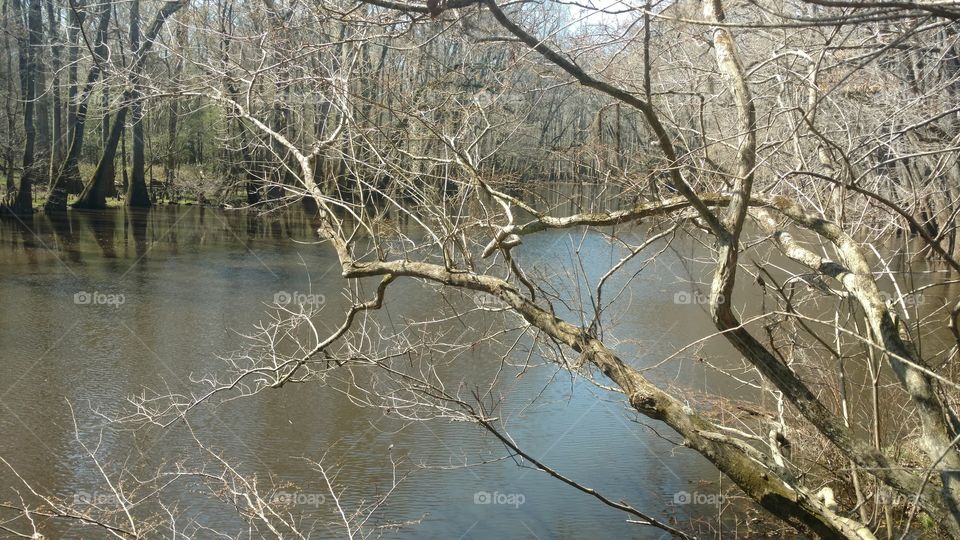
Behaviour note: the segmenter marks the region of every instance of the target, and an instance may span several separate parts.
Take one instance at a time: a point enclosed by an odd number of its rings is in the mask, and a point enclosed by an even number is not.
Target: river
[[[265,318],[278,294],[313,294],[327,304],[317,317],[330,328],[341,321],[343,281],[330,246],[317,244],[308,218],[293,212],[268,220],[246,212],[187,206],[156,208],[146,212],[117,209],[95,212],[70,211],[68,218],[0,221],[0,355],[5,372],[0,387],[0,454],[36,491],[85,504],[109,505],[111,492],[96,463],[114,478],[124,469],[143,475],[194,464],[199,449],[184,426],[111,426],[103,419],[128,412],[130,396],[202,391],[195,378],[223,369],[221,357],[243,347],[242,335]],[[343,394],[317,384],[293,384],[190,413],[190,423],[199,440],[261,486],[287,493],[293,514],[315,538],[344,537],[338,510],[314,462],[321,460],[347,513],[385,493],[392,485],[393,463],[405,478],[366,524],[396,538],[663,538],[662,531],[626,522],[627,517],[516,459],[491,435],[475,425],[441,420],[414,423],[354,404]],[[509,433],[523,449],[570,478],[656,517],[697,530],[697,521],[715,518],[720,508],[706,496],[731,487],[703,457],[676,444],[677,436],[660,423],[637,417],[615,396],[534,357],[535,368],[508,367],[497,385]],[[633,308],[622,311],[609,326],[607,338],[632,365],[654,365],[686,343],[710,333],[709,319],[698,303],[675,302],[681,279],[677,254],[668,251],[641,273],[626,290]],[[161,515],[158,499],[177,514],[177,531],[195,537],[213,537],[212,529],[240,538],[264,534],[246,526],[231,503],[201,482],[180,478],[134,508],[137,515]],[[571,251],[578,247],[593,279],[622,255],[596,235],[572,231],[531,236],[521,249],[530,267],[573,270]],[[391,318],[420,317],[447,309],[449,300],[416,281],[393,284],[384,310]],[[655,381],[684,388],[739,394],[737,386],[719,382],[700,363],[676,361],[648,373]],[[441,371],[450,384],[487,382],[500,365],[498,355],[483,347],[445,363]],[[98,538],[104,531],[69,520],[39,518],[46,533],[67,538]],[[5,466],[0,472],[1,500],[15,503],[24,484]],[[152,536],[172,536],[161,522]],[[77,435],[96,456],[95,462],[77,441]]]

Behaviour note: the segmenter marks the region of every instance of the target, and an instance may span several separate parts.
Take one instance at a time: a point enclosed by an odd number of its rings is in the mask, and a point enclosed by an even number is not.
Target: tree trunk
[[[111,131],[107,136],[100,161],[91,180],[85,186],[77,201],[71,206],[75,208],[92,209],[102,209],[106,207],[106,199],[110,194],[110,188],[114,181],[114,163],[120,139],[123,133],[126,115],[129,108],[127,105],[122,105],[114,120]]]
[[[168,135],[167,154],[165,162],[165,182],[168,189],[172,187],[175,180],[177,164],[177,154],[178,150],[177,143],[177,133],[178,125],[179,105],[178,100],[172,99],[168,105],[168,120],[167,125]]]
[[[43,33],[43,18],[42,1],[36,4],[31,0],[30,7],[29,23],[31,36],[33,75],[35,79],[34,98],[35,102],[34,121],[36,134],[35,149],[35,154],[36,167],[41,167],[41,161],[45,162],[49,159],[50,151],[50,96],[46,89],[46,77],[47,65],[44,60]],[[34,173],[34,180],[38,180],[41,176],[39,170]],[[36,31],[36,36],[32,35]]]
[[[103,152],[101,162],[104,165],[103,176],[105,196],[110,197],[116,197],[115,178],[115,150],[109,161],[103,161],[107,156],[107,149],[110,144],[111,129],[110,96],[110,90],[108,85],[104,85],[101,97],[102,112],[101,139]]]
[[[129,159],[128,161],[127,142],[126,144],[127,138],[123,135],[120,140],[121,168],[122,186],[122,190],[125,194],[128,192],[130,184],[128,168]]]
[[[131,78],[133,79],[132,106],[133,155],[131,179],[126,194],[126,205],[130,207],[149,208],[151,204],[145,180],[145,164],[143,130],[143,107],[140,98],[140,75],[135,65]],[[133,0],[130,13],[130,42],[132,50],[140,50],[140,0]]]
[[[19,214],[29,214],[33,213],[32,202],[32,186],[36,173],[36,131],[34,122],[37,76],[37,55],[41,47],[42,25],[42,14],[40,0],[30,0],[25,33],[27,37],[26,44],[21,38],[21,46],[19,68],[24,101],[23,121],[25,136],[24,151],[22,161],[22,171],[16,197],[12,206],[12,212]],[[20,0],[14,0],[15,11],[22,13],[24,8]]]
[[[16,130],[17,91],[14,85],[14,71],[12,59],[13,54],[7,54],[5,65],[6,94],[4,103],[7,122],[7,129],[8,135],[12,140]],[[7,145],[5,150],[6,172],[6,188],[3,200],[4,205],[8,203],[8,197],[12,197],[16,191],[15,168],[16,156],[12,145]],[[7,50],[12,51],[13,47],[10,42],[11,33],[4,33],[4,45]],[[3,20],[9,20],[8,10],[9,2],[3,1]]]
[[[59,10],[55,8],[52,0],[46,0],[48,23],[48,31],[52,45],[51,52],[51,68],[54,75],[51,91],[52,96],[53,122],[51,158],[46,180],[49,181],[56,164],[61,162],[63,155],[64,140],[62,110],[62,104],[60,84],[60,71],[62,64],[62,51],[63,47],[59,33]]]
[[[68,43],[68,91],[67,114],[67,141],[72,141],[77,117],[77,97],[79,85],[78,80],[78,67],[80,29],[86,17],[83,11],[83,1],[74,2],[76,9],[69,9],[69,25],[67,37]]]

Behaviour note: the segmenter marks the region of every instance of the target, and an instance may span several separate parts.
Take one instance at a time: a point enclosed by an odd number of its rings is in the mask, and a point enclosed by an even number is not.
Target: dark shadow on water
[[[108,213],[97,211],[73,210],[91,231],[94,239],[99,247],[103,257],[112,259],[117,258],[116,247],[116,224],[117,212]]]
[[[61,254],[65,262],[77,264],[82,264],[82,253],[78,245],[78,236],[77,232],[79,215],[74,213],[69,213],[65,214],[52,214],[43,216],[50,224],[55,242],[54,248]]]
[[[275,246],[287,239],[310,241],[316,238],[315,216],[303,211],[299,205],[284,211],[265,215],[252,211],[189,206],[156,207],[149,209],[111,208],[100,210],[72,210],[58,214],[37,214],[30,216],[3,216],[0,220],[0,251],[3,263],[12,269],[19,265],[31,269],[48,268],[50,257],[68,266],[89,264],[93,258],[142,263],[149,258],[154,260],[207,249],[235,250],[239,247],[247,251],[259,244]]]
[[[146,255],[148,251],[147,234],[147,228],[150,209],[131,209],[126,210],[126,219],[125,223],[127,227],[125,231],[125,239],[128,233],[132,236],[134,242],[136,255],[138,259],[143,259]]]

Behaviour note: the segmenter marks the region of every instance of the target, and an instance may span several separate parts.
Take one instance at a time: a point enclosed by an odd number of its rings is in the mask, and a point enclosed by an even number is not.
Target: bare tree
[[[956,416],[960,304],[945,293],[922,314],[908,304],[948,285],[960,267],[956,254],[958,148],[956,9],[944,3],[811,1],[745,2],[647,2],[642,5],[589,6],[477,0],[417,3],[391,1],[215,3],[216,15],[199,19],[191,43],[217,57],[194,57],[183,43],[166,48],[179,72],[169,86],[139,78],[145,52],[180,2],[167,2],[131,62],[132,82],[113,121],[113,152],[128,108],[148,99],[196,99],[221,110],[225,153],[244,165],[240,183],[249,204],[271,208],[310,202],[323,248],[335,253],[347,304],[332,331],[322,331],[315,310],[283,309],[249,336],[249,346],[201,381],[203,392],[133,397],[133,410],[110,421],[175,426],[201,407],[294,384],[318,384],[350,395],[354,402],[414,422],[449,419],[474,423],[555,480],[623,512],[626,520],[683,537],[689,533],[643,509],[618,501],[530,455],[509,435],[495,396],[496,381],[445,381],[436,365],[481,343],[496,348],[503,364],[508,334],[556,368],[585,379],[639,416],[665,424],[760,507],[799,532],[825,538],[902,537],[924,526],[932,534],[960,538],[960,422]],[[641,310],[624,291],[648,263],[653,263],[681,237],[703,245],[710,284],[706,316],[715,328],[663,363],[696,348],[707,365],[724,352],[700,347],[712,338],[722,339],[744,360],[740,371],[717,366],[716,374],[749,385],[759,397],[746,408],[714,395],[715,408],[661,384],[617,345],[615,310]],[[204,452],[222,471],[205,478],[241,500],[244,514],[275,536],[306,534],[263,499],[255,483],[233,470],[214,452]],[[530,246],[538,236],[574,231],[606,241],[618,255],[606,262],[571,253],[572,277],[536,263]],[[388,327],[377,318],[395,288],[416,286],[449,299],[450,310]],[[918,285],[895,273],[900,258],[931,258],[931,282]],[[103,207],[105,154],[78,207]],[[848,367],[864,365],[869,399],[852,401]],[[897,403],[895,416],[904,449],[883,429],[885,403]],[[144,528],[128,515],[102,520],[133,534]],[[454,320],[478,332],[465,338],[448,331]],[[345,527],[352,536],[359,515],[341,511]],[[131,43],[140,37],[131,16]]]

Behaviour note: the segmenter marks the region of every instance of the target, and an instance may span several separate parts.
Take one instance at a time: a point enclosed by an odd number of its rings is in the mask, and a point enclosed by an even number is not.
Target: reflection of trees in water
[[[33,266],[37,264],[37,258],[34,249],[40,246],[40,242],[34,232],[36,225],[35,215],[31,215],[17,216],[10,218],[19,234],[30,265]]]
[[[144,257],[147,252],[147,227],[149,216],[148,210],[130,208],[125,213],[127,219],[125,223],[128,225],[130,234],[132,235],[135,247],[135,252],[138,258]],[[125,229],[125,239],[128,231]]]
[[[90,213],[77,211],[91,232],[94,240],[99,247],[101,251],[102,256],[106,258],[116,258],[116,244],[117,240],[116,235],[116,213]]]
[[[250,211],[227,211],[203,207],[159,207],[151,209],[109,209],[101,211],[75,211],[19,217],[7,216],[0,222],[0,238],[13,257],[22,257],[36,264],[43,249],[67,262],[78,263],[93,253],[106,258],[143,258],[151,252],[177,254],[181,249],[212,245],[228,247],[260,240],[274,242],[287,238],[310,240],[315,238],[312,218],[297,207],[265,217]]]
[[[55,244],[59,249],[60,252],[66,254],[66,259],[72,262],[81,262],[81,252],[78,246],[79,213],[69,213],[65,214],[52,214],[43,216],[48,220],[52,228],[56,242]]]

